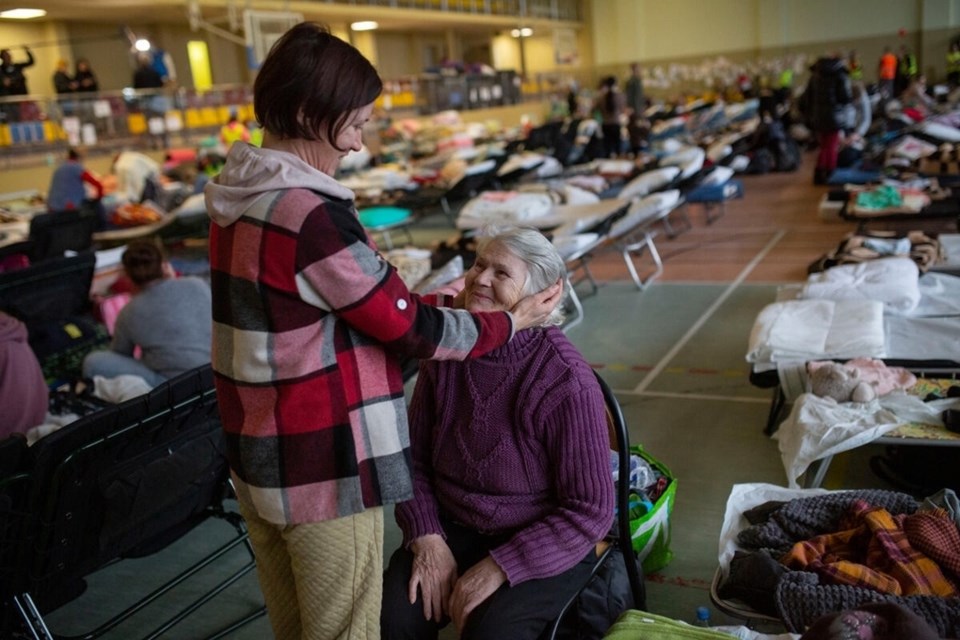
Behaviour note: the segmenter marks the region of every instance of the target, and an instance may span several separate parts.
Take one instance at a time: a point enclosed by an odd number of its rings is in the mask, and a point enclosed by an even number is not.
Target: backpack
[[[619,547],[614,546],[601,567],[584,589],[580,592],[564,618],[556,636],[559,640],[600,640],[623,612],[629,609],[646,609],[646,602],[634,603],[622,554]],[[643,573],[638,561],[638,569]]]

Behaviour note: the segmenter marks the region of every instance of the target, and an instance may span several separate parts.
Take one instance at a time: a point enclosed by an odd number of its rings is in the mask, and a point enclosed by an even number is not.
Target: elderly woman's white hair
[[[502,226],[500,227],[486,227],[481,231],[477,246],[477,253],[481,254],[488,245],[495,243],[500,244],[524,262],[528,269],[528,278],[524,284],[523,295],[527,296],[543,290],[566,276],[566,266],[555,247],[539,230],[526,227]],[[541,326],[559,326],[564,322],[563,300],[562,299]]]

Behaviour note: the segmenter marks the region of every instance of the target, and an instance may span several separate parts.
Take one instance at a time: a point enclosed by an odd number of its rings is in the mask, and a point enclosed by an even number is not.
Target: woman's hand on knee
[[[457,563],[444,539],[440,535],[432,534],[415,539],[411,545],[414,556],[410,582],[408,588],[408,597],[411,604],[416,603],[418,587],[422,595],[425,619],[440,623],[448,608],[449,598],[457,578]]]
[[[507,576],[496,562],[489,555],[469,569],[457,580],[450,598],[450,605],[449,614],[456,626],[458,632],[462,633],[469,615],[476,607],[489,597],[503,584],[507,581]]]

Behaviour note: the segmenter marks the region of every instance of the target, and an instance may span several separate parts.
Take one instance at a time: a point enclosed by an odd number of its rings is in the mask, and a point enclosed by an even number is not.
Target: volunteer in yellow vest
[[[952,42],[946,55],[946,68],[948,81],[951,87],[955,87],[960,85],[960,42]]]
[[[863,81],[863,66],[859,59],[856,50],[851,50],[848,55],[847,65],[848,69],[848,74],[851,82]]]
[[[250,142],[250,133],[246,126],[239,120],[236,114],[231,114],[227,123],[221,128],[220,135],[220,140],[227,150],[237,141]]]

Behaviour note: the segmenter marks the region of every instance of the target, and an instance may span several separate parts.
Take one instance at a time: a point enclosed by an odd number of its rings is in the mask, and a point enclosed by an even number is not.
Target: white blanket
[[[944,409],[960,405],[960,400],[951,399],[926,402],[899,390],[866,403],[838,403],[831,399],[808,394],[801,395],[794,404],[788,417],[780,426],[773,437],[778,440],[782,460],[790,488],[799,487],[797,481],[814,461],[867,444],[905,423],[914,422],[943,426],[940,414]]]
[[[919,270],[914,260],[903,257],[892,257],[853,264],[839,265],[809,276],[807,284],[802,289],[800,297],[806,299],[852,300],[874,300],[883,303],[888,311],[907,314],[914,310],[920,301]]]
[[[788,361],[822,359],[843,359],[861,356],[885,357],[885,343],[883,319],[883,306],[880,302],[860,300],[793,300],[769,304],[760,312],[751,331],[746,359],[752,363],[774,363]]]

